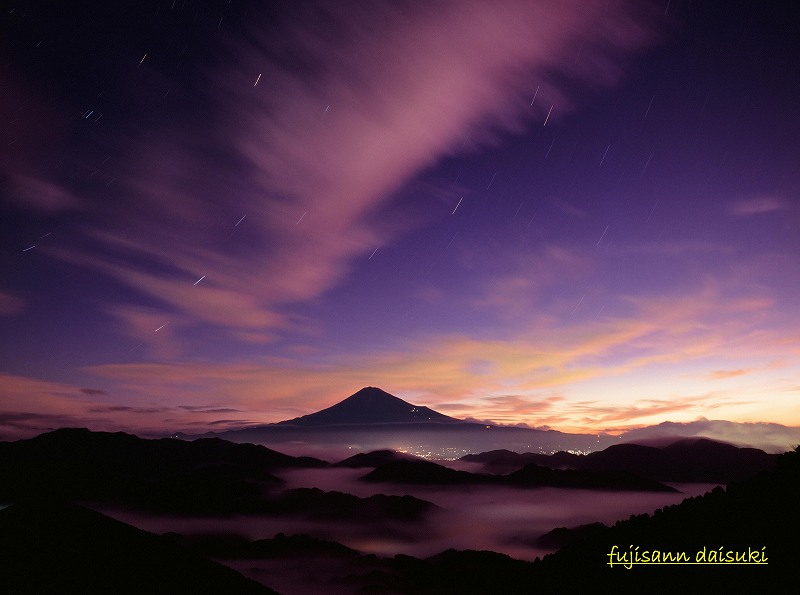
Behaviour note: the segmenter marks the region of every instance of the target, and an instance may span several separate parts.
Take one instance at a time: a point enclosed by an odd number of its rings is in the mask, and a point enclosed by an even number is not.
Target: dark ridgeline
[[[362,480],[376,483],[380,482],[402,484],[438,486],[471,485],[488,485],[494,482],[496,478],[485,474],[477,474],[453,469],[429,461],[419,460],[398,460],[384,463],[362,477]]]
[[[523,488],[553,487],[572,489],[588,489],[618,491],[675,492],[677,490],[653,480],[643,478],[625,471],[593,471],[552,469],[531,463],[521,469],[505,475],[495,475],[455,470],[432,462],[421,460],[396,460],[381,465],[363,477],[363,481],[436,486],[473,485],[513,486]]]
[[[678,440],[661,448],[631,444],[618,445],[602,451],[591,453],[579,462],[579,468],[594,470],[602,469],[613,470],[624,470],[665,481],[678,482],[717,482],[724,483],[748,478],[760,471],[774,466],[777,457],[755,448],[742,448],[729,444],[702,438],[688,438]]]
[[[49,499],[36,499],[13,505],[0,511],[0,592],[11,595],[59,593],[94,594],[166,594],[186,593],[269,594],[275,591],[247,578],[227,567],[195,554],[168,538],[143,531],[78,505]]]
[[[305,558],[316,556],[353,559],[362,557],[361,552],[334,541],[320,539],[305,535],[286,535],[282,533],[276,534],[273,538],[252,540],[236,535],[183,535],[175,533],[169,533],[164,535],[177,544],[200,556],[233,560],[262,559],[283,559],[296,557]]]
[[[387,463],[399,460],[416,460],[417,457],[392,450],[382,449],[365,453],[359,453],[334,464],[335,467],[354,468],[374,468]]]
[[[0,475],[6,479],[0,486],[0,502],[13,502],[47,495],[70,501],[90,501],[138,507],[152,511],[199,515],[227,515],[258,510],[263,506],[264,492],[283,483],[272,473],[278,469],[327,466],[325,462],[305,457],[296,458],[259,446],[226,442],[219,439],[205,439],[192,442],[170,439],[147,440],[123,433],[91,432],[85,429],[61,429],[27,440],[0,444]]]
[[[354,521],[404,520],[418,519],[435,507],[429,502],[408,496],[376,496],[361,498],[348,494],[310,489],[282,490],[283,481],[272,473],[284,469],[326,468],[329,463],[308,457],[292,457],[258,445],[232,443],[216,438],[190,442],[172,439],[147,440],[123,433],[91,432],[85,429],[61,429],[27,440],[0,444],[0,504],[46,498],[129,507],[149,512],[208,517],[227,517],[240,514],[277,516],[286,514]]]
[[[432,423],[443,424],[463,423],[462,421],[437,412],[427,407],[414,405],[375,387],[365,387],[337,404],[314,413],[281,422],[277,425],[285,425],[306,427],[360,424]]]
[[[530,463],[538,464],[552,468],[575,468],[576,461],[581,460],[581,455],[560,451],[550,455],[526,452],[520,453],[504,449],[498,449],[490,451],[465,455],[460,460],[482,464],[484,473],[502,474],[518,470]]]
[[[463,456],[461,460],[480,463],[484,472],[501,474],[516,470],[528,464],[534,464],[555,469],[570,469],[601,472],[625,472],[661,482],[685,482],[724,483],[745,479],[774,466],[778,456],[753,448],[742,448],[716,441],[700,438],[683,438],[661,447],[632,444],[613,445],[603,450],[583,455],[561,452],[550,455],[534,453],[517,453],[506,450],[499,450]]]
[[[335,491],[326,492],[317,488],[298,488],[285,491],[269,500],[266,514],[275,515],[298,515],[313,519],[326,520],[347,521],[357,523],[372,523],[387,520],[408,522],[421,521],[427,513],[439,508],[432,503],[409,495],[399,496],[377,494],[362,498],[346,493]]]
[[[553,469],[531,463],[527,465],[520,470],[501,477],[504,483],[520,487],[547,487],[618,491],[669,492],[677,492],[678,490],[651,479],[641,477],[628,471],[608,470],[594,471],[567,469]]]

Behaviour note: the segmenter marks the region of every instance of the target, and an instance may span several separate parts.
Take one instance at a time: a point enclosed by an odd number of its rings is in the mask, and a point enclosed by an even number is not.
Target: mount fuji
[[[192,439],[203,437],[217,437],[233,442],[250,442],[285,450],[294,446],[303,449],[330,451],[337,448],[366,451],[387,448],[433,458],[457,458],[466,454],[504,448],[519,452],[537,452],[548,454],[562,450],[577,452],[589,452],[602,449],[619,442],[617,437],[601,434],[570,434],[557,431],[476,423],[450,417],[427,407],[410,403],[376,387],[365,387],[343,400],[325,409],[299,417],[279,422],[199,435],[173,434],[177,438]]]
[[[349,424],[428,423],[466,423],[461,420],[442,414],[424,406],[413,405],[376,387],[365,387],[349,397],[332,406],[314,413],[281,422],[277,425],[287,425],[305,427],[314,427]]]

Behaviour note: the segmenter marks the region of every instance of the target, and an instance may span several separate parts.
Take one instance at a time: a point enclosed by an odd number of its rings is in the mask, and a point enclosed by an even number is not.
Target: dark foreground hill
[[[435,486],[480,485],[510,486],[526,488],[551,487],[573,489],[589,489],[623,491],[675,492],[675,489],[650,479],[640,477],[625,471],[591,471],[567,469],[552,469],[531,463],[520,469],[506,475],[495,475],[455,470],[432,462],[421,460],[394,460],[381,465],[362,477],[363,481]]]
[[[190,593],[269,594],[275,591],[246,578],[229,568],[190,553],[167,538],[146,532],[74,504],[40,500],[13,505],[0,511],[0,592],[11,594],[79,593],[83,595],[100,594],[161,594]]]
[[[491,551],[448,551],[423,559],[402,555],[386,558],[358,553],[333,543],[298,537],[243,543],[204,538],[188,540],[195,550],[225,559],[237,556],[267,560],[280,558],[281,568],[307,568],[309,557],[321,552],[336,564],[334,572],[315,578],[316,592],[396,593],[422,595],[577,593],[774,593],[793,592],[797,589],[796,563],[800,550],[796,536],[800,521],[800,450],[780,456],[776,467],[754,477],[659,510],[652,515],[634,516],[608,527],[597,524],[579,531],[558,530],[568,542],[557,552],[530,563]],[[655,552],[684,553],[689,562],[698,562],[697,553],[705,553],[701,561],[714,561],[714,557],[753,553],[753,559],[767,562],[763,564],[697,564],[635,565],[626,568],[623,556],[653,557]]]
[[[417,458],[412,455],[409,455],[392,450],[383,449],[364,453],[359,453],[343,460],[335,464],[336,467],[354,468],[373,468],[386,463],[399,460],[413,460]]]
[[[307,458],[295,458],[260,446],[230,443],[219,439],[207,439],[190,442],[171,439],[147,440],[123,433],[92,432],[85,429],[61,429],[29,439],[0,444],[0,502],[12,502],[46,496],[71,501],[86,500],[139,507],[155,511],[194,514],[229,514],[258,510],[265,490],[279,486],[281,482],[272,472],[279,469],[327,466],[325,462]]]
[[[484,471],[494,473],[507,473],[532,463],[556,469],[570,469],[600,472],[625,472],[663,482],[686,482],[727,483],[731,481],[740,481],[775,465],[777,455],[769,454],[759,449],[745,448],[703,438],[680,439],[661,447],[632,444],[613,445],[603,450],[583,455],[560,452],[550,455],[535,453],[517,453],[506,450],[499,450],[464,456],[461,460],[482,463]]]
[[[347,494],[306,489],[281,490],[282,482],[272,471],[325,467],[329,463],[308,457],[293,457],[256,445],[231,443],[215,438],[189,442],[171,439],[148,440],[122,433],[91,432],[85,429],[62,429],[27,440],[0,444],[0,503],[23,502],[30,499],[48,499],[127,507],[151,512],[206,517],[226,517],[242,514],[277,516],[284,515],[364,522],[417,519],[435,507],[429,502],[409,496],[373,496],[362,498]]]
[[[775,465],[776,456],[758,449],[737,447],[733,445],[702,438],[691,438],[679,440],[660,448],[633,444],[616,445],[602,451],[591,453],[578,460],[578,468],[593,470],[624,470],[663,481],[678,482],[715,482],[725,483],[733,481],[740,481]]]
[[[797,533],[800,524],[800,449],[779,456],[775,467],[744,481],[731,483],[726,489],[718,488],[709,493],[657,511],[652,515],[634,516],[609,528],[590,531],[536,565],[538,581],[544,590],[571,586],[608,592],[646,592],[673,593],[679,590],[694,592],[779,592],[778,588],[787,589],[792,581],[797,588],[795,567],[800,551]],[[624,554],[651,552],[684,552],[692,562],[713,560],[717,557],[736,557],[737,553],[755,554],[752,559],[766,559],[767,565],[635,565],[628,569],[622,564],[608,565],[613,546]]]

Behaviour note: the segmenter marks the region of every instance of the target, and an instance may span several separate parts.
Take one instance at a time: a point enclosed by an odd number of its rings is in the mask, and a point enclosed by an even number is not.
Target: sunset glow
[[[290,419],[331,405],[365,386],[378,386],[401,398],[457,418],[575,432],[619,434],[629,428],[704,419],[800,425],[800,162],[795,33],[775,11],[679,3],[529,1],[406,3],[325,3],[296,10],[220,5],[191,14],[148,3],[122,8],[69,6],[14,11],[3,43],[0,217],[3,256],[0,297],[0,440],[27,437],[62,425],[158,434],[222,430]]]

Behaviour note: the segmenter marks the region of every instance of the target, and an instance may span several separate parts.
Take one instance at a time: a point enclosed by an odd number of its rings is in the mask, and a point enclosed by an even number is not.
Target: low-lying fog
[[[608,524],[635,514],[650,513],[658,508],[677,503],[688,497],[701,494],[713,488],[712,484],[672,484],[683,493],[614,492],[549,488],[525,489],[509,487],[466,486],[436,487],[363,482],[358,479],[372,469],[321,469],[285,471],[279,474],[286,482],[285,489],[304,487],[343,492],[365,497],[376,494],[403,495],[407,494],[432,502],[441,508],[418,522],[337,522],[289,517],[237,517],[226,519],[207,519],[146,515],[137,512],[102,510],[109,515],[149,531],[158,533],[173,532],[184,534],[237,534],[253,539],[271,538],[278,534],[308,534],[317,538],[337,541],[362,552],[390,556],[400,553],[421,557],[437,554],[449,548],[491,550],[505,553],[518,559],[532,560],[553,550],[535,544],[537,538],[556,527],[571,527],[599,521]],[[455,462],[449,465],[467,470],[465,463]],[[467,469],[477,472],[478,466]]]
[[[405,524],[403,533],[411,535],[412,541],[398,539],[390,535],[382,534],[366,537],[351,536],[337,539],[349,546],[366,552],[390,555],[401,553],[422,557],[436,554],[449,548],[491,550],[505,553],[519,559],[530,560],[554,550],[536,546],[535,539],[557,527],[571,527],[598,521],[609,524],[634,514],[649,513],[660,507],[679,503],[685,498],[701,494],[714,488],[714,484],[688,484],[674,485],[681,493],[609,492],[547,488],[528,489],[492,486],[468,486],[436,487],[388,484],[359,481],[371,469],[337,469],[292,470],[281,475],[287,482],[286,488],[315,487],[328,491],[336,490],[364,497],[376,494],[403,495],[408,494],[431,502],[442,508],[416,528]],[[478,472],[480,465],[469,467],[463,463],[456,462],[448,466]]]

